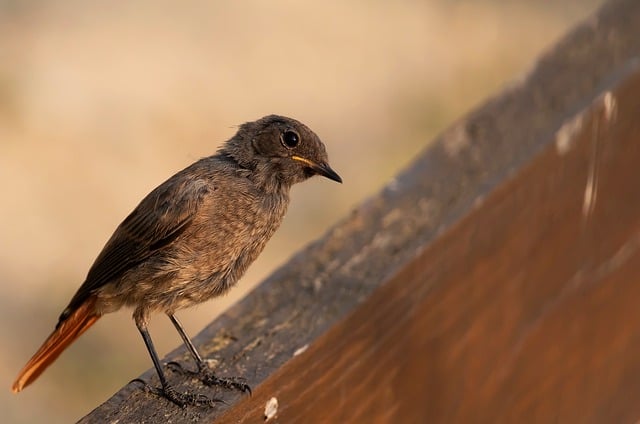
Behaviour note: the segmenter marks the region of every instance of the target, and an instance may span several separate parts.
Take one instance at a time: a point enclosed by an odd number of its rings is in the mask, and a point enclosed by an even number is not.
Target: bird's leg
[[[218,399],[213,399],[201,394],[182,393],[177,391],[168,383],[161,366],[159,359],[145,323],[143,319],[136,319],[136,325],[141,334],[158,375],[162,388],[151,387],[147,383],[143,382],[147,391],[166,398],[181,407],[185,407],[189,405],[198,406],[212,406],[217,402],[224,402]]]
[[[171,363],[175,369],[184,374],[188,374],[197,375],[206,386],[218,386],[251,394],[251,388],[243,378],[231,377],[223,378],[215,376],[208,366],[207,362],[201,356],[191,341],[178,319],[172,314],[167,314],[175,327],[187,348],[191,354],[198,367],[198,371],[194,373],[185,369],[175,361]]]

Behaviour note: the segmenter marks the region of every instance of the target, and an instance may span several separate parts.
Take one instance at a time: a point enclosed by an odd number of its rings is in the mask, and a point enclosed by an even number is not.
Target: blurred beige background
[[[308,124],[326,143],[334,168],[344,177],[343,186],[319,178],[294,188],[292,205],[282,228],[231,295],[179,314],[192,335],[305,244],[314,239],[366,197],[376,192],[440,131],[482,99],[524,75],[535,59],[571,26],[595,10],[599,0],[525,1],[506,2],[469,0],[312,2],[271,1],[93,2],[14,1],[0,0],[0,283],[3,290],[0,300],[0,407],[3,423],[68,422],[77,420],[152,364],[127,310],[103,318],[56,362],[34,385],[15,397],[9,389],[15,375],[48,334],[113,229],[149,190],[197,158],[214,153],[219,143],[230,137],[238,124],[271,113],[290,115]],[[178,345],[179,338],[164,316],[157,316],[150,329],[162,354]]]

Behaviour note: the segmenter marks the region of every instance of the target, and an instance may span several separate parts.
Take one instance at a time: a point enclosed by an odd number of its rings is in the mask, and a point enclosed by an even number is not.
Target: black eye
[[[291,130],[286,130],[281,136],[281,140],[285,147],[290,148],[294,148],[299,144],[300,138],[298,134],[295,131]]]

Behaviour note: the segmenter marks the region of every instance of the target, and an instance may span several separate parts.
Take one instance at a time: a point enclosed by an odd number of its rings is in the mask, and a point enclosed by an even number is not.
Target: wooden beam
[[[640,414],[635,394],[640,383],[638,309],[640,265],[637,248],[640,244],[640,74],[635,61],[640,57],[640,1],[615,0],[565,38],[526,77],[461,120],[384,189],[290,261],[208,327],[195,339],[204,354],[219,361],[215,370],[221,375],[244,375],[255,390],[251,398],[212,388],[208,393],[229,402],[217,408],[180,408],[140,390],[138,384],[129,384],[80,422],[185,422],[189,421],[252,422],[262,420],[267,400],[278,398],[277,422],[413,422],[426,419],[433,422],[470,421],[630,421]],[[169,374],[177,389],[204,391],[198,382]],[[164,359],[188,361],[188,354],[180,348]],[[157,385],[152,370],[141,377]]]
[[[255,390],[253,398],[243,400],[220,419],[219,423],[256,422],[262,417],[267,399],[278,398],[280,422],[370,423],[467,422],[635,422],[640,416],[640,360],[640,173],[640,71],[636,72],[599,96],[590,107],[567,122],[536,158],[483,200],[473,212],[455,225],[375,292],[347,318],[316,340],[307,351],[287,362]]]

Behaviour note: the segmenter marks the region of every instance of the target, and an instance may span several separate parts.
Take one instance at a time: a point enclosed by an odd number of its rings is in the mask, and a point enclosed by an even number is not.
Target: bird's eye
[[[286,130],[281,136],[281,140],[284,146],[291,149],[291,148],[295,148],[299,143],[300,139],[299,135],[294,131],[292,130]]]

